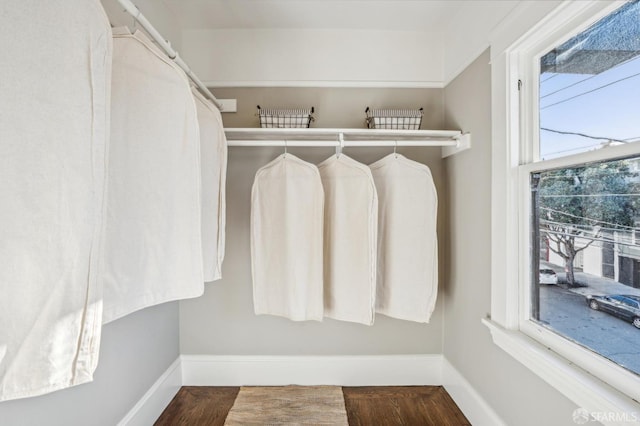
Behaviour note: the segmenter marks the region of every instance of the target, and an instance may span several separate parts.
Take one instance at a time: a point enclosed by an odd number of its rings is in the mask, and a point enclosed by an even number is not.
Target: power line
[[[559,134],[568,135],[574,135],[597,140],[602,140],[618,142],[623,143],[628,143],[628,141],[626,140],[607,137],[593,136],[578,132],[564,131],[552,129],[541,127],[541,130]],[[637,74],[640,75],[640,73]]]
[[[635,74],[625,77],[595,88],[585,92],[578,94],[562,100],[545,106],[540,108],[540,111],[556,105],[561,104],[582,96],[589,94],[607,87],[620,82],[626,80],[639,76],[640,72]]]
[[[566,153],[576,151],[588,150],[589,148],[604,147],[603,143],[601,142],[596,144],[581,146],[580,147],[563,150],[546,153],[542,157],[543,159],[553,155]],[[543,130],[563,134],[573,135],[586,137],[592,139],[598,140],[619,141],[614,138],[601,138],[593,136],[587,135],[577,132],[564,132],[556,130],[545,128],[540,129]],[[622,139],[623,143],[634,143],[640,141],[640,136],[635,136],[637,137],[633,137]]]
[[[586,194],[564,195],[539,195],[539,197],[544,198],[571,198],[575,197],[579,198],[598,197],[619,197],[636,196],[640,196],[640,193],[631,193],[627,194]]]
[[[542,99],[569,88],[586,81],[598,76],[602,75],[602,73],[592,75],[591,76],[569,85],[561,88],[553,92],[540,97]],[[626,60],[605,71],[607,72],[617,68],[619,68],[629,63],[640,59],[640,56],[636,56]],[[551,77],[539,83],[541,84],[547,80],[551,78]],[[554,75],[559,75],[558,73]]]
[[[603,177],[610,177],[613,175],[611,172],[607,173],[597,173],[592,171],[587,174],[586,172],[591,170],[585,168],[585,170],[582,170],[580,174],[558,175],[545,175],[545,173],[549,173],[551,171],[545,171],[539,172],[541,175],[540,182],[547,180],[553,179],[557,179],[569,181],[573,182],[576,177],[581,180],[586,179],[591,179]],[[627,173],[634,175],[633,177],[637,177],[639,176],[638,172],[630,170]],[[574,167],[572,168],[562,169],[564,170],[575,170],[580,167]],[[627,161],[625,160],[618,160],[621,161]]]
[[[540,96],[540,99],[543,99],[549,96],[553,95],[557,93],[565,90],[574,86],[598,76],[598,74],[594,74],[589,77],[586,78],[578,81],[569,85],[556,90],[543,96]]]
[[[588,145],[570,149],[552,152],[550,153],[545,153],[545,156],[550,156],[554,155],[559,154],[576,151],[602,146],[602,143],[597,143],[599,144]],[[547,157],[542,157],[543,159]]]
[[[595,219],[589,218],[583,216],[579,216],[564,212],[549,208],[545,207],[540,207],[540,209],[549,211],[561,214],[566,216],[590,221],[615,226],[632,230],[638,229],[637,228],[624,225],[620,225],[610,222],[603,221]],[[545,219],[540,219],[543,220],[547,220]]]
[[[598,226],[597,232],[594,231],[595,226],[587,225],[578,225],[569,223],[561,222],[550,221],[546,219],[541,219],[540,222],[542,224],[554,226],[559,226],[564,228],[568,228],[582,232],[590,232],[594,234],[601,231],[622,233],[626,233],[630,234],[636,231],[634,230],[617,229],[617,228],[602,227]]]
[[[563,232],[544,229],[540,230],[540,232],[544,233],[557,235],[585,239],[594,241],[599,242],[610,243],[614,243],[618,245],[638,248],[637,244],[626,243],[619,241],[604,238],[600,237],[598,238],[585,235],[580,235],[568,234]]]
[[[541,84],[560,75],[559,73],[555,73],[541,81],[540,80],[540,84]]]
[[[557,210],[549,209],[544,207],[540,207],[541,209],[548,210],[558,213],[565,216],[572,217],[576,219],[580,219],[585,220],[592,222],[601,223],[605,225],[612,225],[616,228],[600,228],[615,231],[625,230],[630,231],[634,231],[640,228],[636,228],[632,226],[623,225],[619,225],[611,222],[606,222],[603,220],[591,219],[587,217],[578,216],[567,213],[561,212]],[[544,218],[540,218],[541,223],[542,222],[556,223],[559,225],[584,226],[588,226],[593,227],[597,225],[583,225],[571,223],[559,222],[555,222]]]

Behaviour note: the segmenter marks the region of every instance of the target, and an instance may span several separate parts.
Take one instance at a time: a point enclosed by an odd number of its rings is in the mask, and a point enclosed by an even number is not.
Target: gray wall
[[[259,127],[259,120],[257,116],[257,104],[263,108],[272,107],[315,107],[313,127],[324,128],[360,128],[365,126],[365,110],[367,106],[373,108],[424,108],[425,114],[422,125],[422,129],[441,128],[443,123],[442,96],[442,89],[378,89],[356,88],[291,88],[273,87],[269,88],[224,88],[212,89],[213,94],[220,99],[237,99],[238,113],[223,113],[225,127]]]
[[[442,309],[440,301],[429,325],[397,320],[378,315],[372,327],[327,319],[322,322],[294,322],[274,316],[256,316],[253,312],[249,236],[250,192],[256,171],[283,152],[281,148],[253,148],[233,147],[228,150],[226,255],[223,267],[223,280],[208,283],[203,297],[180,302],[180,328],[181,354],[272,355],[413,354],[442,353]],[[363,89],[238,88],[213,90],[218,98],[238,98],[239,113],[223,113],[226,127],[257,127],[256,106],[315,106],[318,112],[317,127],[362,127],[364,122],[364,110],[366,106],[424,106],[427,112],[422,128],[443,128],[442,89],[401,90]],[[397,151],[430,166],[438,189],[444,195],[442,165],[439,148],[401,148]],[[336,152],[333,148],[289,148],[290,152],[315,165]],[[345,153],[362,162],[368,164],[390,153],[391,149],[346,148]],[[447,215],[442,201],[438,217]],[[447,235],[441,222],[439,229],[440,235]]]
[[[445,291],[444,355],[509,425],[527,426],[550,425],[575,425],[571,416],[576,406],[492,343],[489,331],[479,320],[490,313],[491,285],[491,255],[490,251],[491,213],[491,71],[489,63],[489,51],[486,51],[444,89],[446,126],[472,132],[474,145],[470,150],[448,158],[445,162],[445,174],[448,184],[450,219],[449,257],[453,261],[448,265],[450,279]]]
[[[38,397],[0,402],[0,425],[15,426],[73,426],[77,425],[112,426],[118,423],[178,356],[178,305],[176,301],[143,310],[103,326],[99,363],[92,382]]]

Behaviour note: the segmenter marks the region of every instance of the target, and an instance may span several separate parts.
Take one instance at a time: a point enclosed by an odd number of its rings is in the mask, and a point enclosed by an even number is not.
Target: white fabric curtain
[[[99,267],[105,184],[106,152],[108,148],[110,76],[112,45],[110,24],[98,0],[61,0],[57,1],[23,0],[0,2],[0,198],[0,371],[0,401],[38,395],[92,380],[98,357],[102,314],[101,294],[97,274]]]
[[[252,190],[251,207],[251,248],[254,306],[255,313],[282,316],[296,321],[311,320],[321,321],[323,317],[323,209],[324,197],[321,179],[317,167],[290,154],[284,154],[260,169],[256,174]]]
[[[225,250],[226,197],[225,193],[227,158],[227,144],[221,114],[217,107],[199,93],[196,89],[192,88],[193,94],[196,104],[200,133],[200,146],[202,191],[201,195],[202,205],[202,243],[204,278],[205,283],[222,278],[222,266]]]
[[[435,307],[438,283],[437,192],[428,166],[393,153],[367,167],[343,154],[332,156],[316,167],[289,154],[282,155],[258,171],[253,184],[251,210],[251,249],[255,313],[282,316],[294,320],[320,319],[322,315],[334,319],[372,325],[376,313],[403,320],[428,323]],[[324,214],[317,209],[324,204]],[[318,173],[322,185],[317,187]]]
[[[378,201],[375,185],[369,167],[354,160],[343,154],[331,157],[318,165],[325,196],[324,233],[324,316],[334,319],[372,325],[374,321],[376,284]]]
[[[395,318],[425,323],[429,322],[436,301],[438,282],[438,266],[436,226],[437,220],[437,196],[430,170],[427,166],[408,159],[400,154],[391,154],[370,165],[379,200],[378,257],[376,312]]]
[[[104,288],[104,323],[108,322],[143,308],[168,301],[199,296],[204,292],[201,235],[200,137],[195,103],[185,73],[139,31],[132,35],[126,28],[114,29],[111,143],[109,161],[104,267],[102,277]]]

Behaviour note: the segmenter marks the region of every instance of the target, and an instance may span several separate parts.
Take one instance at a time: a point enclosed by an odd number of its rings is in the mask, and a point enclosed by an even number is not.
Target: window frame
[[[600,150],[568,156],[552,160],[533,162],[519,166],[520,207],[519,212],[520,217],[519,256],[520,273],[519,282],[520,295],[519,312],[519,329],[525,334],[588,371],[595,376],[608,383],[634,399],[640,400],[640,375],[635,375],[617,364],[594,352],[565,338],[530,319],[531,315],[530,281],[532,260],[530,250],[531,245],[530,222],[531,207],[530,186],[530,174],[556,168],[568,168],[582,165],[586,163],[627,157],[631,155],[640,155],[640,144],[635,143],[618,147],[611,147]]]
[[[492,304],[490,317],[482,321],[490,330],[495,343],[577,404],[591,411],[638,412],[640,397],[640,376],[633,374],[615,363],[569,340],[530,320],[530,282],[531,272],[530,244],[530,174],[534,172],[635,155],[640,155],[640,143],[617,146],[541,161],[538,154],[539,126],[538,118],[539,60],[546,52],[587,28],[625,3],[621,1],[564,2],[549,12],[529,5],[520,6],[492,35],[492,164]]]

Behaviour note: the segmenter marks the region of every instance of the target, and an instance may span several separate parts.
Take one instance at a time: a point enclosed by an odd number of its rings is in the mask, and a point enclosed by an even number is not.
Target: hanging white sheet
[[[310,320],[322,321],[323,315],[323,207],[324,197],[321,179],[317,167],[290,154],[284,154],[257,171],[252,189],[251,210],[251,248],[254,306],[255,314],[266,314],[282,316],[295,321]]]
[[[163,54],[146,36],[138,31],[132,36],[126,28],[114,29],[111,141],[108,180],[104,273],[104,323],[109,322],[142,308],[173,300],[199,296],[204,292],[203,279],[201,228],[199,133],[196,109],[188,80],[183,71]]]
[[[438,282],[438,265],[436,228],[437,214],[437,195],[429,167],[413,161],[399,154],[391,154],[370,165],[377,191],[379,204],[378,261],[376,312],[396,318],[424,323],[428,322],[435,306]]]
[[[201,198],[202,208],[202,242],[204,281],[209,282],[222,278],[221,268],[224,257],[225,243],[225,223],[226,219],[225,196],[227,156],[227,144],[220,110],[195,89],[191,88],[196,104],[200,135],[201,178],[202,186]]]
[[[378,210],[378,201],[372,175],[369,167],[354,160],[343,154],[331,157],[318,165],[325,195],[324,236],[324,313],[325,317],[369,325],[373,324],[375,307]]]
[[[104,200],[106,150],[108,144],[111,53],[111,32],[108,20],[98,0],[63,0],[51,2],[23,0],[0,3],[0,77],[0,401],[38,395],[90,381],[97,364],[101,327],[102,307],[97,275]]]

